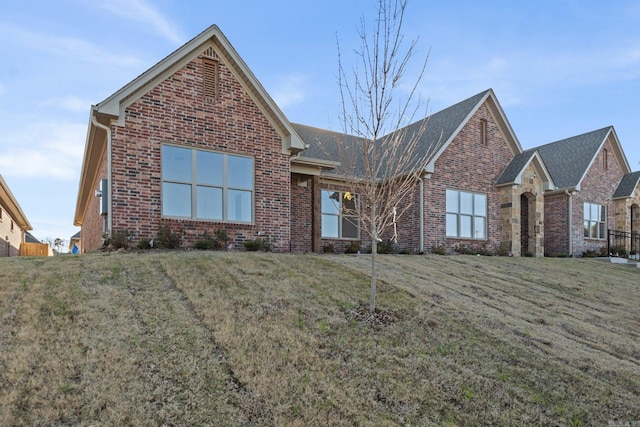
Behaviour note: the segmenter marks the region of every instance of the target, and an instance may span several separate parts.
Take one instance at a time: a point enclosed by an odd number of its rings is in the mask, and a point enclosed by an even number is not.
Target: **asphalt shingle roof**
[[[525,151],[520,154],[515,156],[501,175],[497,180],[496,185],[510,183],[514,182],[522,170],[528,163],[535,153],[537,149],[533,148]]]
[[[454,136],[457,131],[490,90],[486,90],[480,93],[420,120],[398,131],[406,131],[407,138],[419,131],[426,120],[426,128],[417,145],[416,159],[427,154],[434,155]],[[341,161],[340,144],[351,144],[360,143],[365,139],[338,132],[331,131],[294,123],[292,125],[302,139],[309,147],[301,153],[300,158],[311,158],[335,161]],[[383,137],[381,141],[392,136],[392,133]]]
[[[625,175],[622,179],[620,183],[613,196],[614,199],[619,198],[624,198],[632,196],[640,181],[640,171],[636,171]]]
[[[609,126],[604,128],[544,145],[536,148],[540,155],[558,189],[571,188],[578,186],[586,172],[612,128],[613,127]]]

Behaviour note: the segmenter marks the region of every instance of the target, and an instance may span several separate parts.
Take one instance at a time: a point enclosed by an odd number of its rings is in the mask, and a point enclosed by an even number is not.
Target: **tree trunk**
[[[369,310],[371,315],[375,314],[376,300],[376,293],[377,271],[377,242],[378,238],[375,220],[375,216],[373,216],[371,226],[372,230],[371,263],[371,274],[370,297]]]

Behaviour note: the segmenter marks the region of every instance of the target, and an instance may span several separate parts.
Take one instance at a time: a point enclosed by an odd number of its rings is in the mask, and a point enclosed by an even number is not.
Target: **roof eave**
[[[0,198],[6,202],[5,207],[11,217],[21,230],[26,231],[33,229],[21,208],[19,204],[1,175],[0,176]]]
[[[204,48],[207,44],[211,44],[216,52],[227,65],[238,81],[278,132],[282,139],[282,154],[294,154],[303,150],[307,147],[283,113],[264,88],[244,61],[216,25],[212,25],[201,33],[162,60],[106,99],[97,105],[98,112],[112,116],[118,117],[117,124],[124,125],[124,109],[146,93],[157,84],[193,60]]]

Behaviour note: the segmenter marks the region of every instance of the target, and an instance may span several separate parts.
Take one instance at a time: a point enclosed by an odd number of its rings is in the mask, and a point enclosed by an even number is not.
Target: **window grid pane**
[[[197,202],[197,207],[196,211],[198,219],[223,220],[222,197],[222,188],[198,186],[196,198]]]
[[[173,217],[191,217],[191,185],[165,182],[163,185],[163,215]]]
[[[321,225],[321,234],[323,238],[331,238],[354,239],[359,238],[359,219],[357,215],[353,215],[358,211],[358,200],[357,195],[330,190],[321,190],[321,210],[322,214]]]
[[[162,216],[185,217],[186,218],[249,223],[253,222],[254,170],[254,158],[181,147],[162,145]]]
[[[452,237],[476,239],[487,239],[487,195],[480,193],[473,193],[447,189],[446,194],[446,237]]]

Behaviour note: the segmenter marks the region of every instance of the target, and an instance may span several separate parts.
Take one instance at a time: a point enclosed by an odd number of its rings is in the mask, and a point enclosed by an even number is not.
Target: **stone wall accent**
[[[544,257],[545,233],[544,191],[540,173],[532,162],[523,172],[520,184],[501,187],[501,217],[502,229],[501,252],[508,252],[514,256],[521,256],[523,253],[522,249],[523,227],[526,227],[526,234],[528,250],[531,254],[537,257]],[[522,207],[522,198],[523,194],[527,201],[527,205]],[[521,223],[526,218],[526,224]]]

